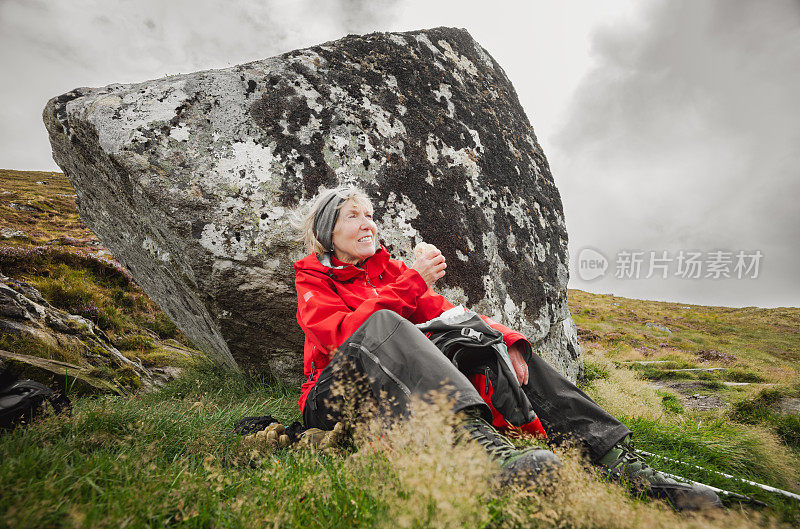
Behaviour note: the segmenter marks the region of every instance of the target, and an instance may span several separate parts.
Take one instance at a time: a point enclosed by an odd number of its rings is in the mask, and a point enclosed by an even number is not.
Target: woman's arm
[[[416,270],[408,269],[398,276],[394,282],[379,289],[377,297],[364,300],[355,310],[349,308],[335,290],[335,282],[329,277],[296,269],[296,278],[295,282],[298,299],[298,321],[306,334],[317,346],[326,351],[330,351],[338,347],[374,313],[383,309],[391,310],[408,319],[416,308],[418,298],[428,287],[422,277]]]

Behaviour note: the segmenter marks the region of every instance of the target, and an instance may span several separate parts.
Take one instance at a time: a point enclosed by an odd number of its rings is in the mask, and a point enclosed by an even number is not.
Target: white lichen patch
[[[215,166],[206,179],[214,187],[218,189],[224,189],[225,185],[230,186],[240,192],[249,192],[261,182],[272,178],[271,170],[276,158],[273,153],[273,144],[265,147],[257,143],[251,138],[246,141],[233,143],[230,147],[231,151],[229,155],[218,160]]]
[[[447,160],[448,167],[459,166],[463,167],[465,174],[469,179],[465,181],[465,185],[470,196],[474,201],[477,206],[495,209],[498,205],[494,197],[496,193],[494,190],[483,185],[480,180],[481,173],[476,161],[477,159],[472,149],[463,148],[457,150],[445,144],[438,152],[438,157]],[[431,144],[429,135],[429,145]]]
[[[323,158],[328,166],[332,168],[339,179],[346,180],[350,183],[357,183],[359,179],[368,178],[370,174],[362,160],[369,159],[376,150],[365,131],[354,123],[332,127],[324,145],[322,151]],[[389,152],[395,152],[403,157],[402,142],[398,142]],[[383,153],[381,154],[377,163],[382,163]]]
[[[464,262],[468,262],[468,256],[464,254],[464,253],[457,249],[456,250],[456,255],[458,259]]]
[[[480,153],[484,151],[484,148],[481,142],[479,134],[477,130],[471,129],[467,127],[467,129],[476,145],[476,151]]]
[[[184,141],[188,140],[190,136],[189,128],[186,124],[182,123],[177,127],[175,127],[170,130],[169,137],[177,141]]]
[[[436,55],[442,53],[428,38],[426,34],[418,34],[414,36],[417,41],[425,46]]]
[[[411,221],[419,218],[419,211],[414,203],[406,195],[401,194],[399,199],[394,196],[394,192],[391,192],[386,202],[392,206],[387,207],[386,214],[390,214],[400,232],[407,237],[413,237],[417,234],[417,230],[412,226]]]
[[[462,85],[464,84],[464,80],[458,72],[459,71],[453,70],[451,69],[449,72],[458,82],[461,86]],[[438,67],[439,65],[438,60],[436,63]],[[441,70],[445,68],[440,66]]]
[[[454,116],[454,104],[451,100],[452,93],[451,92],[450,85],[444,83],[440,83],[438,90],[433,90],[432,92],[437,101],[444,98],[447,106],[447,116],[453,118]]]
[[[285,208],[281,206],[273,206],[261,210],[262,215],[264,218],[259,217],[259,230],[268,230],[276,220],[285,219],[287,214]]]
[[[386,200],[377,202],[378,207],[384,204],[386,209],[381,217],[375,219],[378,226],[378,239],[385,241],[393,246],[393,254],[397,258],[404,258],[413,260],[413,247],[424,240],[416,229],[412,226],[412,222],[419,217],[419,211],[414,203],[406,196],[402,194],[398,196],[391,191]],[[437,241],[425,241],[435,244]]]
[[[426,155],[429,162],[434,165],[438,162],[439,158],[439,152],[437,146],[436,146],[438,138],[431,134],[429,134],[427,139],[426,146]]]
[[[506,240],[508,249],[513,253],[517,253],[516,242],[516,238],[514,234],[513,233],[509,233]]]
[[[371,88],[365,85],[361,89],[362,96],[361,105],[368,113],[371,119],[375,124],[379,134],[385,138],[392,138],[402,136],[406,136],[406,129],[402,122],[398,119],[391,119],[392,115],[379,105],[372,102]]]
[[[297,137],[303,145],[309,145],[314,134],[321,132],[321,127],[322,123],[313,113],[309,118],[308,123],[300,127],[297,133]]]
[[[294,91],[299,97],[305,101],[309,109],[317,114],[321,113],[324,107],[321,94],[311,85],[305,77],[299,76],[295,76],[294,79],[297,82],[293,86]]]
[[[512,300],[510,296],[506,295],[503,305],[504,314],[505,314],[507,321],[517,321],[519,318],[519,309]]]
[[[403,48],[407,48],[408,44],[406,40],[401,36],[393,33],[388,35],[388,38],[394,43]]]
[[[541,207],[538,202],[534,201],[533,206],[535,214],[541,228],[546,228],[546,223],[543,215],[542,214]]]
[[[465,292],[462,287],[456,286],[446,286],[437,282],[434,286],[434,290],[438,292],[454,305],[467,305],[467,297]],[[446,281],[447,275],[445,275],[443,281]]]
[[[474,47],[478,56],[483,64],[490,70],[494,70],[494,66],[493,62],[491,58],[481,45],[475,42]]]
[[[97,129],[99,146],[108,154],[118,153],[128,146],[137,128],[151,128],[150,124],[158,122],[167,122],[176,116],[176,110],[189,96],[183,89],[185,81],[161,81],[119,87],[117,93],[112,94],[102,93],[69,101],[66,106],[68,114],[78,121],[85,119]]]
[[[480,173],[480,170],[474,158],[474,155],[471,149],[463,148],[457,150],[445,144],[439,151],[439,157],[445,158],[448,157],[453,161],[447,163],[448,167],[452,167],[458,165],[463,166],[467,175],[473,178],[477,177]]]
[[[459,68],[473,76],[477,76],[478,72],[474,64],[466,57],[455,52],[447,41],[443,40],[439,40],[437,43],[444,51],[444,55],[454,63]]]
[[[535,247],[536,257],[539,262],[544,262],[546,255],[545,248],[542,244],[537,242]]]
[[[154,258],[160,261],[165,263],[170,261],[170,253],[161,249],[159,245],[151,238],[146,235],[142,242],[142,249],[148,252]]]

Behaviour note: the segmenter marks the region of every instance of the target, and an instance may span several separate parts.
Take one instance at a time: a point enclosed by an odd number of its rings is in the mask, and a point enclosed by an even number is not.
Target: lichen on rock
[[[448,273],[436,287],[528,336],[545,358],[573,379],[580,373],[580,350],[566,303],[567,237],[560,197],[541,147],[504,71],[464,29],[439,28],[405,33],[353,35],[332,42],[225,69],[181,75],[136,84],[77,89],[51,100],[43,112],[55,159],[74,185],[81,216],[139,283],[195,344],[220,364],[268,370],[292,384],[302,378],[302,332],[294,320],[296,309],[292,263],[304,253],[287,215],[313,198],[321,187],[347,182],[361,185],[373,199],[380,238],[397,258],[410,258],[414,245],[423,240],[437,245],[448,259]]]

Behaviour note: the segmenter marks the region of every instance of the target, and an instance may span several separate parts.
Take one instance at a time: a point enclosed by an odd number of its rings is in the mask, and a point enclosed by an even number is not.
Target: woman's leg
[[[453,413],[476,407],[484,418],[491,422],[491,412],[467,378],[436,348],[424,334],[409,321],[390,310],[381,310],[374,314],[342,344],[331,362],[323,371],[309,395],[303,414],[305,426],[330,429],[341,416],[343,400],[334,394],[342,392],[332,389],[337,385],[345,387],[348,400],[358,407],[367,399],[373,399],[380,410],[394,417],[406,416],[409,399],[413,395],[424,399],[433,391],[443,391],[453,403]]]
[[[556,442],[572,439],[583,443],[588,450],[591,460],[596,461],[604,455],[616,444],[631,432],[627,427],[604,410],[588,396],[544,361],[538,354],[531,354],[529,365],[530,380],[522,388],[543,425],[549,437]]]

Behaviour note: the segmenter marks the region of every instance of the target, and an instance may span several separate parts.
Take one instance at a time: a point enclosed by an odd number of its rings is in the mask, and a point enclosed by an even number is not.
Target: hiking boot
[[[681,483],[652,468],[635,453],[633,443],[629,434],[607,452],[596,464],[607,470],[610,478],[617,480],[625,480],[631,483],[635,489],[646,492],[649,496],[665,500],[675,509],[679,511],[723,507],[720,499],[710,488],[697,484],[691,484]]]
[[[481,418],[474,416],[467,416],[456,428],[456,434],[457,440],[468,439],[474,440],[484,448],[491,459],[499,463],[502,469],[499,479],[501,484],[506,485],[518,481],[526,481],[541,482],[546,481],[546,474],[562,465],[559,458],[550,451],[533,447],[521,450],[517,449],[507,438],[503,436],[491,425]]]
[[[296,447],[306,449],[323,450],[340,446],[346,438],[347,434],[345,425],[341,422],[337,422],[331,431],[322,430],[317,428],[309,428],[302,433]]]

